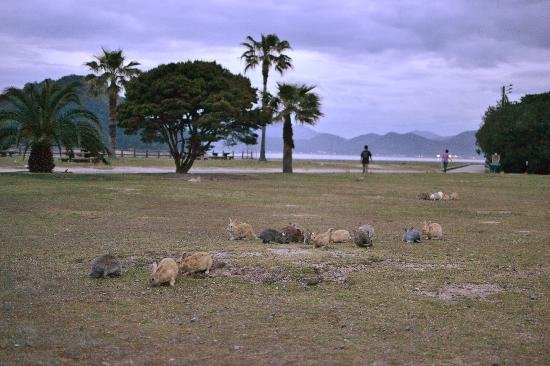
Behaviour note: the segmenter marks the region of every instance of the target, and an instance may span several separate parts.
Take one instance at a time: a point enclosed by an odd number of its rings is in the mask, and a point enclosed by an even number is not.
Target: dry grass
[[[103,176],[4,174],[0,176],[0,257],[1,281],[0,364],[177,364],[263,364],[286,365],[348,364],[550,364],[550,280],[550,182],[547,177],[425,174],[368,176],[365,181],[356,181],[354,175],[203,175],[200,184],[172,175]],[[224,233],[228,216],[251,223],[256,230],[269,227],[279,228],[292,221],[317,231],[330,227],[351,229],[361,223],[374,223],[377,235],[374,247],[366,250],[346,243],[319,250],[303,245],[264,245],[257,241],[228,241]],[[165,256],[176,256],[183,247],[190,251],[207,250],[227,266],[215,270],[210,278],[180,277],[175,287],[149,288],[148,283],[149,265]],[[109,251],[118,256],[125,266],[121,278],[98,280],[87,277],[90,259]],[[443,225],[445,239],[408,246],[400,241],[403,226],[419,226],[426,219]],[[458,191],[462,200],[444,203],[414,200],[419,191]],[[499,289],[480,296],[479,289]]]

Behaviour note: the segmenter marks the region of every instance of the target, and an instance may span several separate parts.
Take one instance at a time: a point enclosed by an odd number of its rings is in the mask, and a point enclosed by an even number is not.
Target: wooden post
[[[124,157],[124,150],[121,150],[121,158]]]
[[[146,150],[145,155],[146,158],[148,158],[148,150]]]
[[[134,147],[133,152],[133,156],[135,159],[136,155],[136,150]]]
[[[158,159],[160,159],[160,149],[158,152]]]

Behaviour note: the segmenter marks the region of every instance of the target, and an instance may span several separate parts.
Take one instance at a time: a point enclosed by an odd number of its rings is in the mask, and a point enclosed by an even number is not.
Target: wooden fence
[[[116,150],[116,156],[122,158],[126,157],[130,158],[170,158],[171,156],[169,151],[163,150],[145,150],[131,149],[129,150]],[[222,150],[221,152],[210,151],[198,159],[210,159],[231,160],[236,158],[247,159],[255,159],[257,155],[256,151],[248,150],[235,154],[235,152],[226,152]],[[22,156],[24,152],[24,148],[18,147],[0,151],[0,157]],[[61,149],[53,148],[52,151],[54,155],[64,160],[68,155],[68,151]],[[78,156],[83,153],[81,149],[74,149],[73,152]],[[27,151],[27,157],[30,152],[31,151]]]

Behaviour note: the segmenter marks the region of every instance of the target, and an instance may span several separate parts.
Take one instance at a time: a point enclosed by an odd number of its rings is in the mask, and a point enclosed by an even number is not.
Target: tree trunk
[[[108,153],[110,157],[116,157],[116,138],[117,130],[116,132],[117,124],[116,116],[117,98],[117,94],[109,91],[109,149]]]
[[[265,149],[266,151],[266,126],[262,126],[261,133],[261,137],[260,152],[259,161],[263,162],[267,162],[266,156],[265,153],[266,155]]]
[[[28,162],[29,171],[35,173],[51,173],[55,167],[51,147],[49,143],[44,143],[40,144],[31,144],[31,150]]]
[[[184,174],[188,173],[192,166],[198,155],[197,153],[192,152],[189,158],[185,157],[187,155],[185,155],[171,151],[171,154],[176,166],[176,173],[179,174]]]
[[[260,152],[259,161],[267,162],[265,149],[266,151],[266,124],[269,122],[266,120],[261,122],[265,123],[262,127],[261,137]],[[262,73],[263,75],[263,81],[262,108],[262,112],[265,112],[265,99],[267,91],[267,84],[269,67],[268,65],[266,70],[266,65],[263,65]],[[262,113],[262,117],[266,114]]]
[[[292,162],[292,155],[294,146],[293,139],[293,131],[291,122],[291,118],[290,114],[284,115],[283,136],[283,140],[284,144],[283,149],[283,173],[293,173]]]
[[[190,170],[191,166],[187,166],[180,163],[176,165],[176,173],[179,174],[185,174]]]

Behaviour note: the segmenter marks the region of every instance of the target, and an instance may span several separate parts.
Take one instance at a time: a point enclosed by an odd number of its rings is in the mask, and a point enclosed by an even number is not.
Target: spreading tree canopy
[[[489,107],[483,118],[483,124],[476,134],[477,142],[489,161],[492,154],[496,153],[501,156],[500,162],[504,171],[509,172],[526,172],[544,174],[550,174],[550,92],[541,94],[524,96],[519,102],[509,103],[500,103],[496,106]]]
[[[253,106],[257,101],[256,90],[252,88],[249,79],[243,76],[233,74],[214,62],[189,61],[161,65],[134,78],[126,85],[126,98],[117,111],[121,127],[126,128],[125,134],[141,134],[142,142],[162,142],[168,145],[178,173],[187,173],[197,157],[206,152],[214,142],[224,139],[234,142],[240,141],[249,144],[255,144],[257,135],[252,131],[259,126],[256,121],[259,113]]]

